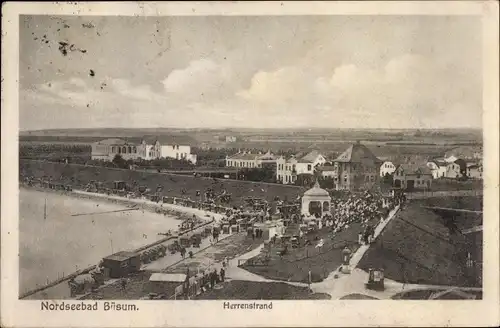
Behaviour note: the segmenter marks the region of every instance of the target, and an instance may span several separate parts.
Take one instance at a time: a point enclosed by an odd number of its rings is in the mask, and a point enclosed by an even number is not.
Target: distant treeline
[[[88,145],[55,144],[25,144],[19,146],[19,158],[24,159],[32,159],[45,160],[55,162],[64,162],[82,164],[91,159],[91,147]]]
[[[85,143],[91,143],[106,139],[102,137],[88,136],[19,136],[19,141],[24,142],[61,142],[61,143],[65,142],[69,142],[78,143],[76,142]]]

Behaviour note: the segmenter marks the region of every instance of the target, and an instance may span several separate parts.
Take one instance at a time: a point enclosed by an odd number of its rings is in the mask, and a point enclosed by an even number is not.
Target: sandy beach
[[[121,250],[131,250],[151,243],[164,237],[158,233],[177,229],[180,222],[178,216],[181,212],[188,216],[196,215],[208,219],[215,215],[207,216],[207,212],[163,203],[162,207],[170,209],[172,214],[162,215],[154,213],[154,206],[161,205],[143,200],[130,200],[117,197],[80,192],[68,194],[53,192],[46,192],[34,189],[20,188],[20,217],[19,221],[20,237],[20,274],[19,285],[21,293],[64,275],[97,263],[102,257]],[[119,212],[135,203],[146,205],[137,210]],[[44,220],[45,199],[47,203],[47,214]]]

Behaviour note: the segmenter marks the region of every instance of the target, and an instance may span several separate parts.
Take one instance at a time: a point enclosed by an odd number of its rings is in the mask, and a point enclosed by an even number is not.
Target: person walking
[[[220,270],[220,274],[221,282],[224,282],[225,280],[225,272],[224,268],[221,268]]]
[[[215,285],[215,282],[216,278],[214,273],[213,271],[210,275],[210,288],[213,289]]]

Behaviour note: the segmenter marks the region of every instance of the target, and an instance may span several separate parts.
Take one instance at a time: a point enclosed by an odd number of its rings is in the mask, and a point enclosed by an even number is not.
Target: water
[[[21,293],[54,280],[61,276],[98,263],[101,258],[112,253],[124,250],[131,250],[153,242],[164,237],[158,234],[178,227],[180,221],[171,216],[165,216],[142,210],[112,213],[77,216],[73,217],[72,214],[110,211],[124,209],[125,206],[96,200],[76,198],[55,193],[49,193],[21,188],[20,195],[19,238],[20,240],[19,285]],[[43,218],[45,199],[47,199],[47,219]]]

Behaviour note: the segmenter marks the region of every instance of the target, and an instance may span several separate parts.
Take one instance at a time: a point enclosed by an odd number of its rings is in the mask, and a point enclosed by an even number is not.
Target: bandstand
[[[302,198],[301,213],[306,216],[316,216],[317,213],[321,218],[326,214],[331,214],[330,211],[331,198],[328,192],[320,187],[318,181],[316,181],[315,185],[310,189],[305,192]]]

